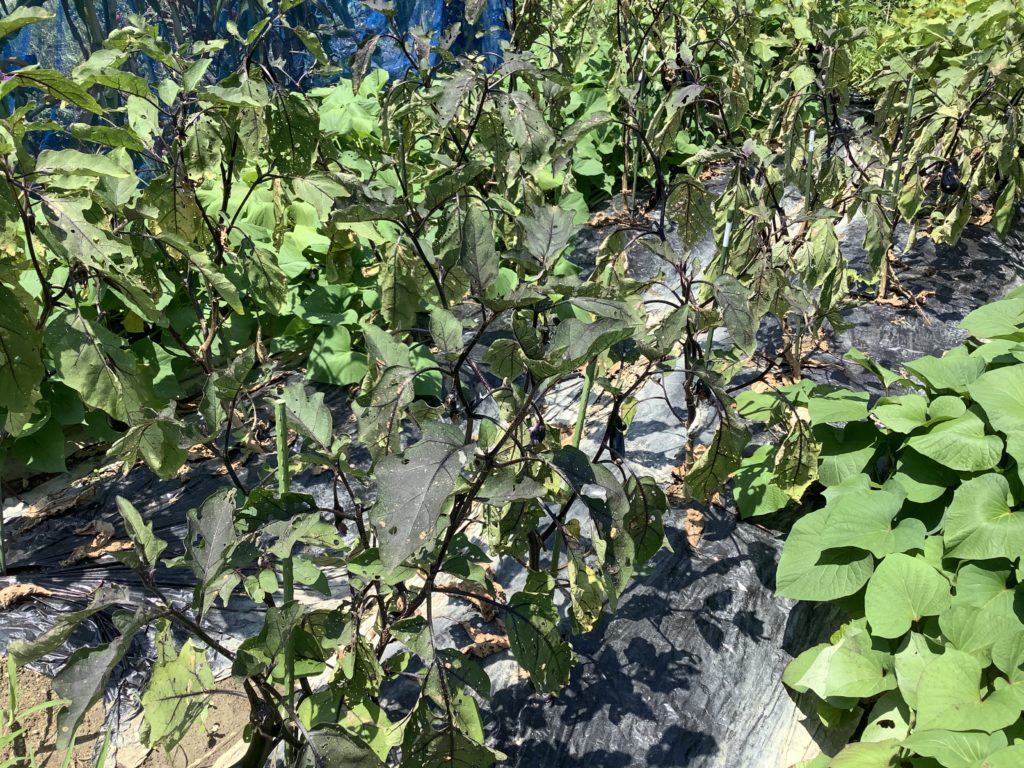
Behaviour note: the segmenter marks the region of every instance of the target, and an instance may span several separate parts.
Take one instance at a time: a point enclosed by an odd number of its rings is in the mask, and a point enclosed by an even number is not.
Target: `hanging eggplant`
[[[956,194],[961,188],[961,184],[959,176],[960,170],[956,160],[950,160],[944,165],[940,183],[940,189],[947,194]]]

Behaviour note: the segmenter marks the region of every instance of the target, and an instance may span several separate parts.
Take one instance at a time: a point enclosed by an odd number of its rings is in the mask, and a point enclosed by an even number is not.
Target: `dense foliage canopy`
[[[558,694],[574,663],[571,634],[590,630],[664,543],[665,491],[627,460],[626,438],[640,386],[673,369],[685,376],[685,494],[699,502],[732,487],[743,515],[765,515],[824,492],[824,505],[795,523],[778,570],[779,593],[805,600],[842,600],[851,617],[829,645],[809,649],[786,672],[787,685],[817,694],[827,724],[871,709],[860,743],[812,765],[1017,765],[1023,630],[1015,605],[1020,551],[1019,407],[1023,301],[1014,297],[968,317],[969,344],[894,374],[870,362],[885,386],[918,389],[869,404],[867,394],[815,387],[801,376],[804,357],[848,303],[874,295],[911,304],[894,261],[920,237],[951,245],[972,220],[1008,234],[1024,179],[1020,106],[1024,93],[1024,15],[1019,1],[855,4],[818,0],[653,3],[594,0],[518,7],[503,57],[451,53],[457,29],[431,39],[390,26],[364,40],[340,80],[312,32],[302,29],[311,67],[297,82],[264,42],[296,3],[283,3],[229,39],[187,39],[153,14],[128,17],[68,73],[32,65],[9,67],[0,87],[0,401],[7,470],[61,473],[74,446],[101,444],[128,469],[139,461],[169,479],[197,449],[222,458],[232,483],[191,514],[185,541],[164,542],[127,498],[119,506],[135,549],[121,555],[150,591],[141,606],[112,584],[37,640],[10,649],[25,664],[64,644],[77,623],[97,611],[118,609],[119,639],[75,652],[53,686],[72,703],[60,712],[62,748],[139,631],[155,626],[158,657],[143,699],[149,743],[171,748],[203,717],[212,679],[204,648],[228,658],[249,695],[253,723],[247,765],[261,765],[280,742],[297,765],[489,766],[499,757],[483,737],[490,678],[474,659],[437,641],[431,608],[439,595],[503,616],[511,652],[541,694]],[[267,606],[264,629],[234,650],[219,645],[203,627],[206,613],[244,593]],[[235,472],[238,450],[259,442],[272,411],[277,460],[251,488]],[[323,467],[337,480],[333,509],[290,490],[291,473]],[[188,569],[197,583],[191,606],[174,605],[158,588],[157,568]],[[581,227],[613,197],[618,210],[595,255],[576,248]],[[574,430],[559,432],[546,399],[583,378]],[[295,583],[327,592],[340,568],[348,588],[340,608],[318,609],[295,601]],[[863,217],[867,264],[852,270],[839,245],[852,218]],[[53,17],[42,6],[22,5],[0,19],[0,38]],[[498,558],[516,559],[528,575],[507,597],[490,566]],[[402,79],[371,66],[379,45],[398,46],[409,65]],[[348,387],[353,423],[340,424],[324,403],[324,387]],[[418,693],[408,706],[382,705],[392,684],[414,678]],[[229,44],[243,53],[231,73],[216,76],[215,57]],[[751,424],[779,438],[750,453]],[[634,264],[653,254],[666,266],[644,278]],[[792,382],[747,390],[752,370],[760,381]],[[466,2],[466,23],[476,22],[481,3]],[[370,4],[394,23],[390,3]]]

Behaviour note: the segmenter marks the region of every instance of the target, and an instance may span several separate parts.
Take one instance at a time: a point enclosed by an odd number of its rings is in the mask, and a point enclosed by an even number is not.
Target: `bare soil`
[[[0,764],[15,756],[21,758],[18,768],[31,765],[31,756],[35,757],[35,764],[41,768],[60,768],[66,754],[58,751],[54,747],[57,735],[56,718],[60,707],[52,707],[21,719],[16,727],[10,730],[6,725],[10,704],[8,691],[9,685],[6,660],[0,657],[0,711],[3,715],[0,734],[6,735],[15,730],[23,730],[23,734],[7,747],[0,749]],[[94,750],[98,751],[103,737],[103,713],[101,704],[96,704],[86,715],[77,735],[70,764],[74,768],[91,768]],[[46,701],[58,699],[48,677],[24,668],[17,671],[17,712],[23,712]]]
[[[205,728],[198,724],[170,753],[160,749],[149,750],[139,744],[136,730],[142,723],[141,714],[125,726],[128,733],[121,734],[122,748],[109,748],[106,768],[208,768],[232,764],[245,750],[241,734],[249,719],[249,707],[240,685],[231,679],[218,682],[207,714]],[[15,768],[29,768],[34,757],[37,768],[61,768],[66,753],[55,749],[57,730],[56,720],[59,707],[53,707],[21,719],[14,730],[23,730],[22,735],[7,747],[0,747],[0,765],[12,758],[22,758]],[[104,737],[104,712],[100,703],[89,710],[79,729],[69,767],[74,768],[92,768]],[[17,711],[25,711],[40,703],[59,698],[53,691],[50,678],[27,669],[17,671]],[[5,727],[9,705],[6,661],[0,656],[0,740],[11,731]]]

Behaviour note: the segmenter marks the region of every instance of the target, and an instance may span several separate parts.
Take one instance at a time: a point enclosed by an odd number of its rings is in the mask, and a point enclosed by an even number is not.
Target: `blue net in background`
[[[383,11],[384,3],[371,3],[377,10],[356,0],[308,0],[285,12],[287,24],[276,18],[256,55],[273,61],[276,69],[298,85],[316,61],[295,31],[314,34],[330,62],[345,72],[359,45],[370,35],[381,35],[372,63],[387,70],[392,77],[404,75],[415,62],[415,34],[429,37],[432,45],[458,30],[450,50],[455,54],[478,51],[494,63],[500,62],[502,41],[509,38],[505,24],[506,0],[486,0],[474,24],[466,23],[464,0],[396,0],[387,4],[394,21]],[[128,14],[140,14],[151,24],[157,24],[163,37],[175,45],[221,38],[232,41],[215,59],[212,75],[222,77],[234,70],[241,61],[244,46],[236,40],[269,14],[264,0],[201,0],[197,3],[167,3],[157,0],[0,0],[0,17],[21,5],[40,6],[56,14],[54,19],[24,28],[5,39],[0,47],[0,65],[6,71],[30,63],[67,72],[101,46],[108,33],[122,24]]]

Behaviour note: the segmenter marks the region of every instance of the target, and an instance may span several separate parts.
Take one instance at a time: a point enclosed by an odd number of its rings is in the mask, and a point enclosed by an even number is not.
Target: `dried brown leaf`
[[[5,610],[17,602],[31,596],[48,596],[53,594],[49,589],[30,583],[23,583],[21,584],[14,584],[0,589],[0,610]]]

